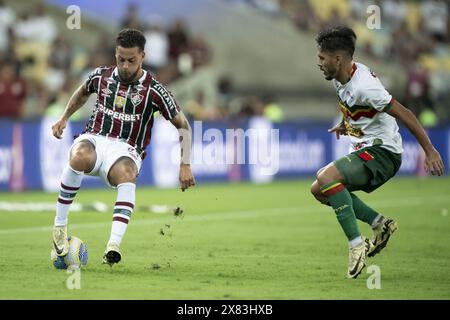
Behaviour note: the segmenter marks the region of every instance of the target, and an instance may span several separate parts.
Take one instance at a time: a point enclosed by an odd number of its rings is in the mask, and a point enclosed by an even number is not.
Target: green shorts
[[[361,190],[369,193],[378,188],[396,174],[400,167],[401,163],[401,154],[397,154],[390,151],[377,145],[364,148],[354,152],[333,162],[344,178],[344,183],[349,191],[354,191]]]

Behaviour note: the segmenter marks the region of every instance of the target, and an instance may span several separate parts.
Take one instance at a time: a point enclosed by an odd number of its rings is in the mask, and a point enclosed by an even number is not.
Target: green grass
[[[410,178],[395,178],[384,186],[370,195],[359,193],[360,197],[377,210],[398,220],[399,229],[383,252],[368,261],[368,265],[378,265],[381,271],[381,289],[368,290],[366,282],[370,275],[366,268],[357,280],[345,279],[348,249],[346,239],[331,209],[315,202],[309,192],[310,181],[278,182],[266,185],[236,184],[198,186],[184,193],[177,190],[137,189],[137,204],[161,204],[180,205],[185,211],[183,220],[172,215],[135,211],[122,244],[123,261],[112,268],[100,263],[110,231],[111,213],[74,212],[69,215],[69,233],[84,239],[89,251],[89,263],[81,272],[81,290],[70,290],[66,288],[67,271],[53,269],[50,262],[51,230],[54,212],[0,213],[0,299],[450,299],[450,217],[446,213],[450,207],[450,177],[421,180]],[[37,191],[17,194],[0,193],[0,201],[55,201],[56,195]],[[82,190],[78,193],[77,201],[83,203],[99,200],[111,204],[115,201],[115,190]],[[360,223],[362,232],[368,236],[372,233],[369,227]],[[165,235],[160,234],[161,227],[166,229]]]

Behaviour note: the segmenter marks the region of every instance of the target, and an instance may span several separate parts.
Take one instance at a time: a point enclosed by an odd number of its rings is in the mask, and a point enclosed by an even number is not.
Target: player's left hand
[[[332,128],[327,131],[330,132],[335,132],[337,140],[339,140],[341,135],[348,135],[347,130],[345,126],[344,122],[342,122],[336,125]]]
[[[425,168],[426,172],[431,172],[432,175],[436,175],[441,176],[444,172],[444,167],[443,162],[439,153],[434,147],[431,151],[426,152],[425,164]]]
[[[190,187],[195,185],[195,179],[193,175],[189,164],[181,164],[180,167],[180,176],[179,174],[180,187],[183,192]]]

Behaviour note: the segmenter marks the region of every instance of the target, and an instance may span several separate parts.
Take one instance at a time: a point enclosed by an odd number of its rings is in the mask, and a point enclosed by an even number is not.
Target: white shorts
[[[84,174],[92,176],[100,176],[110,188],[117,188],[112,186],[108,180],[108,175],[109,171],[115,162],[122,157],[127,157],[133,160],[136,165],[138,172],[140,172],[142,161],[135,148],[125,142],[119,141],[114,138],[110,138],[103,136],[85,133],[75,139],[69,151],[69,158],[73,147],[78,142],[86,140],[90,142],[94,145],[96,154],[96,162],[93,170]]]

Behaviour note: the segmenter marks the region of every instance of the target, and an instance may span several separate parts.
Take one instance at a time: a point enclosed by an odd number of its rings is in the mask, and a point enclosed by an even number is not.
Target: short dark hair
[[[146,41],[145,37],[141,31],[134,29],[122,29],[117,36],[116,40],[116,44],[117,46],[121,46],[125,48],[130,48],[137,47],[141,50],[139,51],[144,51]]]
[[[352,58],[355,50],[356,35],[354,31],[350,28],[345,26],[337,26],[320,32],[316,39],[318,46],[321,51],[334,52],[341,50],[345,52]]]

